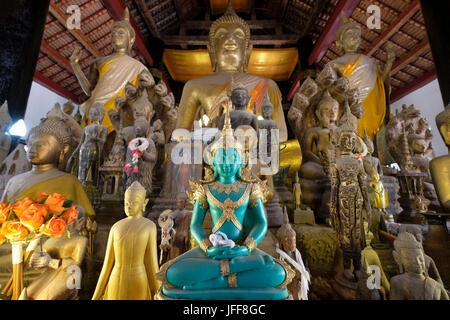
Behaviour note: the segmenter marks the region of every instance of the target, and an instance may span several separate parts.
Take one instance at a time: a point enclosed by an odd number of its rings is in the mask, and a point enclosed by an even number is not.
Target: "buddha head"
[[[102,104],[97,102],[98,103],[93,104],[89,110],[89,116],[93,123],[100,123],[103,121],[105,113],[105,109],[103,105]]]
[[[177,209],[179,210],[183,210],[185,208],[186,204],[186,198],[184,193],[179,193],[176,198]]]
[[[269,120],[272,119],[273,111],[273,106],[268,97],[266,93],[261,109],[261,113],[263,117],[265,120]]]
[[[234,12],[230,0],[223,16],[216,20],[211,26],[209,34],[209,40],[207,47],[209,52],[213,71],[238,72],[240,71],[247,72],[249,60],[252,48],[250,41],[250,29],[247,23]]]
[[[441,135],[444,142],[449,149],[449,153],[450,151],[450,104],[448,104],[445,109],[445,110],[438,114],[435,119],[437,127]]]
[[[124,199],[124,208],[125,212],[128,217],[137,217],[141,216],[145,209],[149,199],[146,199],[146,189],[137,181],[135,181],[126,189]]]
[[[425,259],[422,245],[415,237],[414,235],[408,232],[402,232],[398,234],[397,238],[394,242],[394,247],[393,256],[398,265],[401,272],[404,270],[405,272],[423,275],[425,271]]]
[[[8,105],[6,100],[0,108],[0,132],[6,132],[12,122],[12,119],[9,114],[8,109]]]
[[[63,109],[64,113],[69,114],[67,115],[72,115],[73,112],[75,107],[74,106],[72,102],[71,101],[67,101],[67,102],[63,104]]]
[[[149,121],[153,118],[154,112],[153,107],[150,102],[147,98],[141,97],[134,102],[132,108],[133,114],[133,118],[136,122],[137,119],[143,118]]]
[[[247,89],[243,87],[238,87],[234,89],[233,89],[231,93],[231,100],[234,107],[238,110],[244,110],[247,106],[250,99],[250,96]]]
[[[135,120],[134,128],[134,132],[136,137],[147,137],[149,132],[150,125],[148,121],[144,118],[137,118],[139,119]]]
[[[341,118],[339,122],[339,126],[336,130],[337,145],[340,150],[342,154],[348,154],[352,153],[355,149],[357,141],[357,135],[356,131],[357,125],[357,121],[356,117],[352,114],[348,105],[348,102],[346,98],[345,103],[345,111]]]
[[[39,125],[30,130],[27,140],[28,149],[27,153],[28,159],[33,166],[48,165],[54,165],[56,168],[59,164],[63,164],[65,156],[70,151],[71,135],[63,118],[53,117],[42,118]]]
[[[151,88],[155,86],[155,81],[153,77],[148,69],[145,69],[139,74],[138,79],[138,84],[139,88]]]
[[[331,97],[327,89],[319,103],[316,110],[316,115],[319,120],[321,126],[325,128],[332,124],[336,123],[338,115],[339,109],[339,105],[338,101]]]
[[[344,12],[341,12],[342,24],[337,33],[336,38],[336,45],[338,49],[344,51],[344,53],[356,53],[360,45],[361,41],[361,29],[358,23],[352,22],[348,19]]]
[[[123,52],[130,53],[130,52],[135,40],[135,32],[129,21],[129,11],[127,7],[124,12],[123,20],[117,21],[113,23],[111,30],[111,39],[114,52],[125,51]]]
[[[277,232],[277,236],[279,240],[281,243],[282,249],[287,252],[294,252],[296,248],[296,233],[289,222],[289,220],[286,207],[284,207],[283,223],[281,227],[279,228]]]

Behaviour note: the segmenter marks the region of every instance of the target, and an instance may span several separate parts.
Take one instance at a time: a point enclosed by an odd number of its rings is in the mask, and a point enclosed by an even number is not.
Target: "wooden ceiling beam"
[[[46,77],[40,72],[36,70],[34,74],[34,76],[33,80],[38,83],[61,96],[62,96],[68,99],[77,104],[80,104],[80,101],[78,97],[73,93],[67,89],[62,87],[59,83],[57,83]]]
[[[149,9],[146,9],[150,12],[156,11],[158,9],[164,6],[170,2],[172,0],[166,0],[157,5]]]
[[[421,55],[430,49],[428,38],[426,38],[416,45],[409,51],[403,55],[399,57],[400,58],[396,61],[395,61],[392,67],[391,74],[395,74],[396,73],[405,67],[410,63],[417,59],[417,57]]]
[[[65,69],[70,73],[74,74],[73,70],[68,59],[62,55],[59,51],[52,47],[46,40],[42,40],[41,43],[41,49],[43,53],[44,53],[59,66]]]
[[[370,56],[382,45],[388,40],[413,16],[420,10],[420,0],[415,0],[400,14],[399,14],[397,18],[388,26],[384,32],[383,32],[374,40],[369,48],[367,48],[364,54]]]
[[[102,53],[93,46],[91,41],[78,29],[73,29],[71,30],[67,29],[67,31],[79,41],[84,47],[96,57],[98,58],[102,56]],[[51,1],[49,8],[49,12],[65,27],[66,27],[66,23],[69,17],[64,13],[60,10],[60,7],[52,2]]]
[[[331,16],[321,34],[318,40],[316,41],[315,46],[309,58],[309,64],[311,65],[320,61],[323,56],[329,47],[335,39],[335,35],[341,24],[341,14],[342,10],[349,18],[352,13],[359,4],[361,0],[339,0],[332,15]]]
[[[434,69],[433,69],[423,74],[421,77],[417,78],[405,86],[395,91],[391,94],[390,100],[391,104],[396,101],[397,101],[407,95],[419,89],[437,78],[436,70]]]
[[[102,16],[106,14],[108,14],[108,12],[106,8],[101,8],[89,16],[83,19],[82,19],[81,23],[84,25],[89,23],[94,20],[97,19]],[[90,34],[90,30],[87,34],[87,35]]]
[[[250,43],[254,45],[291,45],[296,44],[299,38],[299,35],[281,35],[277,36],[271,35],[255,35],[251,36]],[[206,46],[209,40],[209,36],[177,36],[167,35],[162,38],[166,45],[176,45],[180,46],[183,45]]]
[[[153,59],[149,53],[146,46],[145,41],[141,33],[132,16],[130,14],[130,23],[134,29],[136,34],[135,43],[136,48],[142,55],[147,63],[151,66],[154,64]],[[102,3],[106,8],[115,21],[122,19],[124,10],[126,6],[123,0],[101,0]]]
[[[136,0],[135,2],[137,6],[139,12],[142,16],[146,25],[153,37],[160,38],[160,33],[156,24],[152,16],[150,11],[147,8],[145,0]]]

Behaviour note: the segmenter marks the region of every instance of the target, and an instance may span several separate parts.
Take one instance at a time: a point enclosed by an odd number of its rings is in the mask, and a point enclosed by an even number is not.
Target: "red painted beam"
[[[391,104],[396,101],[397,101],[407,95],[419,89],[437,78],[436,70],[434,69],[433,69],[423,74],[421,77],[417,78],[405,86],[397,90],[391,94],[390,101]]]
[[[59,95],[64,97],[68,99],[77,104],[81,104],[77,96],[57,83],[46,77],[40,72],[36,70],[34,74],[34,81],[35,81],[40,84]]]
[[[309,64],[311,65],[320,61],[328,49],[335,39],[336,33],[341,25],[341,14],[342,10],[349,18],[355,9],[359,4],[361,0],[339,0],[332,15],[328,21],[327,24],[316,42],[315,46],[309,58]]]
[[[137,26],[133,18],[130,13],[130,23],[134,29],[136,34],[135,45],[144,58],[151,67],[154,62],[146,47],[144,39]],[[106,8],[115,21],[121,20],[126,6],[123,0],[101,0],[102,3]]]

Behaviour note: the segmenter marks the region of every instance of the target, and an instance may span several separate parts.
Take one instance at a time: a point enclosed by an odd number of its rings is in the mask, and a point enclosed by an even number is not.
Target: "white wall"
[[[421,110],[421,116],[428,120],[433,134],[432,144],[434,152],[436,156],[445,155],[449,153],[443,141],[435,123],[435,118],[437,114],[444,110],[444,104],[437,79],[436,79],[419,89],[409,94],[397,101],[391,104],[391,111],[395,114],[395,109],[401,110],[402,103],[408,106],[413,103],[417,110]]]
[[[61,107],[69,100],[61,96],[41,85],[33,81],[32,84],[31,89],[28,100],[24,121],[28,132],[31,128],[39,124],[41,118],[45,117],[46,113],[51,109],[52,109],[55,103],[60,103]],[[74,113],[76,112],[78,105],[74,104],[75,108]]]

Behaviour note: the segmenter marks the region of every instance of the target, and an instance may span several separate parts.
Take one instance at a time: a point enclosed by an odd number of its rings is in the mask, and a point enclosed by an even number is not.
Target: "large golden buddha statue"
[[[285,142],[287,138],[287,129],[282,108],[282,98],[281,93],[277,85],[273,80],[261,78],[247,73],[248,64],[252,49],[250,42],[250,29],[247,23],[236,14],[229,2],[226,13],[213,23],[210,30],[208,48],[213,72],[218,71],[215,75],[188,81],[184,87],[181,99],[176,127],[191,130],[201,107],[210,120],[211,125],[217,127],[222,112],[221,107],[223,101],[228,99],[229,89],[232,82],[244,84],[251,97],[248,106],[248,111],[255,110],[257,115],[261,115],[261,108],[264,98],[267,93],[274,108],[272,119],[277,122],[280,142]]]
[[[386,108],[390,73],[395,54],[389,44],[387,47],[387,60],[385,68],[382,72],[377,63],[371,58],[358,52],[361,41],[361,29],[358,23],[352,22],[342,12],[342,25],[338,31],[336,37],[336,44],[339,50],[344,50],[344,55],[329,62],[333,69],[337,71],[340,76],[346,76],[350,81],[350,89],[358,89],[359,95],[359,99],[362,103],[364,113],[358,124],[358,135],[364,138],[364,128],[372,141],[375,134],[381,129],[386,113]]]
[[[83,91],[90,98],[79,107],[88,116],[90,107],[95,103],[100,103],[104,105],[106,112],[112,109],[115,109],[114,102],[117,96],[125,97],[125,86],[129,82],[135,86],[138,86],[138,78],[140,73],[147,69],[141,62],[131,57],[130,52],[135,40],[135,32],[129,21],[129,11],[125,8],[123,20],[114,22],[111,29],[111,39],[113,47],[113,53],[109,56],[98,58],[91,63],[88,78],[84,74],[79,63],[81,56],[81,49],[77,47],[70,58],[71,65]],[[109,117],[105,117],[102,124],[108,126],[110,132],[113,130]]]

